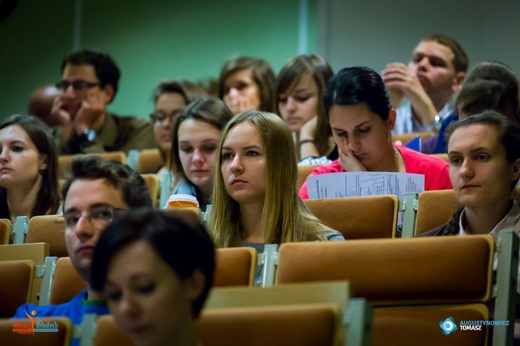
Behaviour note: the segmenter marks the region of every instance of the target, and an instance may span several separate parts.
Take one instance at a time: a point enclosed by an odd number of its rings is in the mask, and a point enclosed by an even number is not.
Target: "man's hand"
[[[415,114],[424,126],[428,125],[432,123],[437,112],[430,98],[422,86],[418,78],[405,64],[399,63],[392,63],[387,65],[385,70],[382,71],[382,77],[383,81],[389,90],[396,95],[402,94],[411,101]],[[397,101],[392,100],[392,104]],[[397,95],[392,97],[396,99]]]
[[[74,118],[74,129],[76,134],[79,135],[83,133],[87,129],[92,129],[99,132],[101,124],[99,120],[106,110],[106,104],[104,100],[104,95],[100,91],[94,90],[87,94],[86,98],[82,101],[81,106]]]

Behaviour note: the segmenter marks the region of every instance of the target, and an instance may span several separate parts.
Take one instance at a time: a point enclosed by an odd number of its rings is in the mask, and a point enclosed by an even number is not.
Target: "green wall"
[[[119,94],[108,109],[119,114],[146,117],[152,109],[151,92],[155,85],[164,80],[174,78],[183,78],[195,81],[200,79],[218,76],[220,67],[228,57],[236,55],[248,55],[261,57],[267,60],[277,72],[289,58],[297,55],[299,0],[221,1],[194,1],[142,0],[131,1],[115,0],[108,1],[94,0],[83,0],[81,27],[81,47],[98,49],[112,54],[122,71]],[[72,49],[75,6],[74,0],[23,0],[9,17],[0,24],[0,116],[27,112],[27,99],[35,88],[59,80],[61,58]],[[317,1],[311,0],[309,4],[310,20],[308,38],[308,52],[315,52],[316,11]]]

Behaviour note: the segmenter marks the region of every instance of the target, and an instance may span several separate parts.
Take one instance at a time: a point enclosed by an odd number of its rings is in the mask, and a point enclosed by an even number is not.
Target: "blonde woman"
[[[271,113],[256,111],[247,111],[237,115],[229,121],[223,131],[216,150],[215,177],[212,198],[213,204],[210,222],[210,229],[217,247],[252,246],[259,252],[263,252],[264,244],[291,242],[329,240],[344,240],[342,235],[322,224],[316,217],[311,214],[297,194],[296,186],[297,172],[297,165],[292,134],[286,123],[278,116]]]

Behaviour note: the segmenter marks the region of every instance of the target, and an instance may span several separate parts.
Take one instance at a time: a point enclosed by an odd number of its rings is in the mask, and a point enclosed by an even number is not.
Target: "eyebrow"
[[[370,124],[370,121],[368,120],[366,121],[365,121],[359,124],[354,127],[355,129],[365,125]],[[347,132],[346,130],[333,127],[332,126],[332,130],[337,131]]]
[[[495,151],[491,148],[485,147],[476,147],[478,148],[471,149],[470,152],[472,154],[476,153],[480,151],[488,151],[493,153]],[[460,154],[460,152],[458,151],[453,150],[448,152],[448,156],[450,154]]]
[[[114,206],[108,203],[99,202],[101,203],[96,203],[91,205],[86,209],[89,210],[90,210],[94,208],[101,207],[108,207],[116,209]],[[73,207],[64,211],[64,214],[75,212],[78,212],[79,210],[78,208]]]
[[[218,138],[211,138],[203,140],[199,143],[204,144],[211,142],[218,142]],[[179,145],[181,143],[189,144],[193,144],[192,143],[186,140],[179,141]]]
[[[240,148],[245,150],[250,149],[262,149],[262,147],[260,146],[254,145],[250,145],[242,148]],[[222,150],[233,150],[229,147],[224,146],[223,145]]]

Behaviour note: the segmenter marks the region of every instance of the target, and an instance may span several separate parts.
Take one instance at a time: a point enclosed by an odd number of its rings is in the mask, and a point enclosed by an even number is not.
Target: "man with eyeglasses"
[[[65,57],[62,63],[62,80],[55,85],[60,91],[59,95],[55,98],[51,115],[53,119],[58,119],[61,125],[54,128],[54,133],[60,154],[95,153],[110,151],[122,151],[127,152],[132,149],[138,150],[156,147],[151,124],[145,119],[133,117],[122,117],[109,113],[106,108],[113,100],[117,94],[120,75],[120,70],[110,56],[104,53],[85,49],[71,53]]]
[[[148,188],[142,177],[126,165],[99,157],[90,155],[77,157],[72,162],[72,177],[65,182],[62,190],[65,225],[65,240],[69,256],[74,267],[81,277],[88,281],[91,274],[91,263],[94,249],[101,234],[107,226],[118,214],[123,213],[130,209],[144,207],[152,207],[152,202]],[[84,314],[88,313],[103,314],[109,313],[104,297],[100,293],[93,290],[89,287],[81,292],[69,302],[57,305],[38,306],[31,304],[25,304],[18,308],[14,318],[27,318],[34,310],[38,317],[66,316],[76,325],[81,324]],[[72,344],[78,345],[77,338]]]

